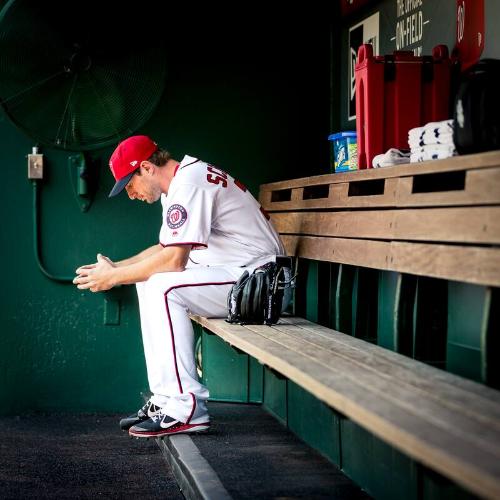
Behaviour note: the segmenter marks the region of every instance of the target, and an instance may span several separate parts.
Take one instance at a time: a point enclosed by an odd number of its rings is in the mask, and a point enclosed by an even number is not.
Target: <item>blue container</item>
[[[333,143],[333,164],[335,172],[344,172],[357,170],[358,166],[357,155],[357,134],[353,131],[346,131],[330,135],[328,138]]]

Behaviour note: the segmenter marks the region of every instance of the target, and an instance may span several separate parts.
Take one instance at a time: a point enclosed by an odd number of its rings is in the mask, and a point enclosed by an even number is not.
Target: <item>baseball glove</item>
[[[285,267],[292,267],[280,263],[270,262],[255,269],[251,274],[246,270],[233,286],[228,295],[228,316],[226,321],[230,323],[251,324],[265,324],[269,325],[277,323],[281,313],[285,288],[294,286],[294,279],[286,280]]]

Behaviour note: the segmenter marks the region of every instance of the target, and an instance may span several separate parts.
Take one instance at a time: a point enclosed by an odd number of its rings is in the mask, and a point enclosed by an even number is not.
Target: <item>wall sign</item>
[[[418,56],[422,56],[422,43],[425,25],[429,23],[429,19],[424,19],[423,0],[396,0],[396,30],[395,34],[396,50],[413,50],[414,54]]]
[[[379,55],[379,14],[378,12],[365,19],[361,22],[349,28],[349,54],[348,58],[349,64],[349,70],[348,95],[349,101],[348,106],[349,120],[354,120],[356,117],[355,78],[355,67],[357,59],[357,51],[360,45],[367,43],[372,43],[375,55]]]

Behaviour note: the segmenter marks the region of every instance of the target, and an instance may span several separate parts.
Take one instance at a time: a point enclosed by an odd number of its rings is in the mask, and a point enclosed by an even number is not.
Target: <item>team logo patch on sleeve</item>
[[[176,229],[183,225],[187,219],[187,212],[183,205],[175,204],[170,206],[168,210],[166,219],[168,227],[172,229]]]

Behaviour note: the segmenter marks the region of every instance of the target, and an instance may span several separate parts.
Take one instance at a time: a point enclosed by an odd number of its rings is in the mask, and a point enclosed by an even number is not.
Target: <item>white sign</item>
[[[349,63],[348,104],[348,119],[353,121],[356,117],[356,113],[355,78],[355,67],[357,60],[357,52],[360,45],[367,43],[372,44],[374,55],[379,55],[379,14],[378,12],[349,28],[349,55],[348,59]]]
[[[403,50],[408,49],[412,50],[416,56],[422,55],[422,43],[424,27],[430,20],[424,21],[423,10],[423,0],[396,0],[396,32],[395,36],[396,46],[396,50]]]

